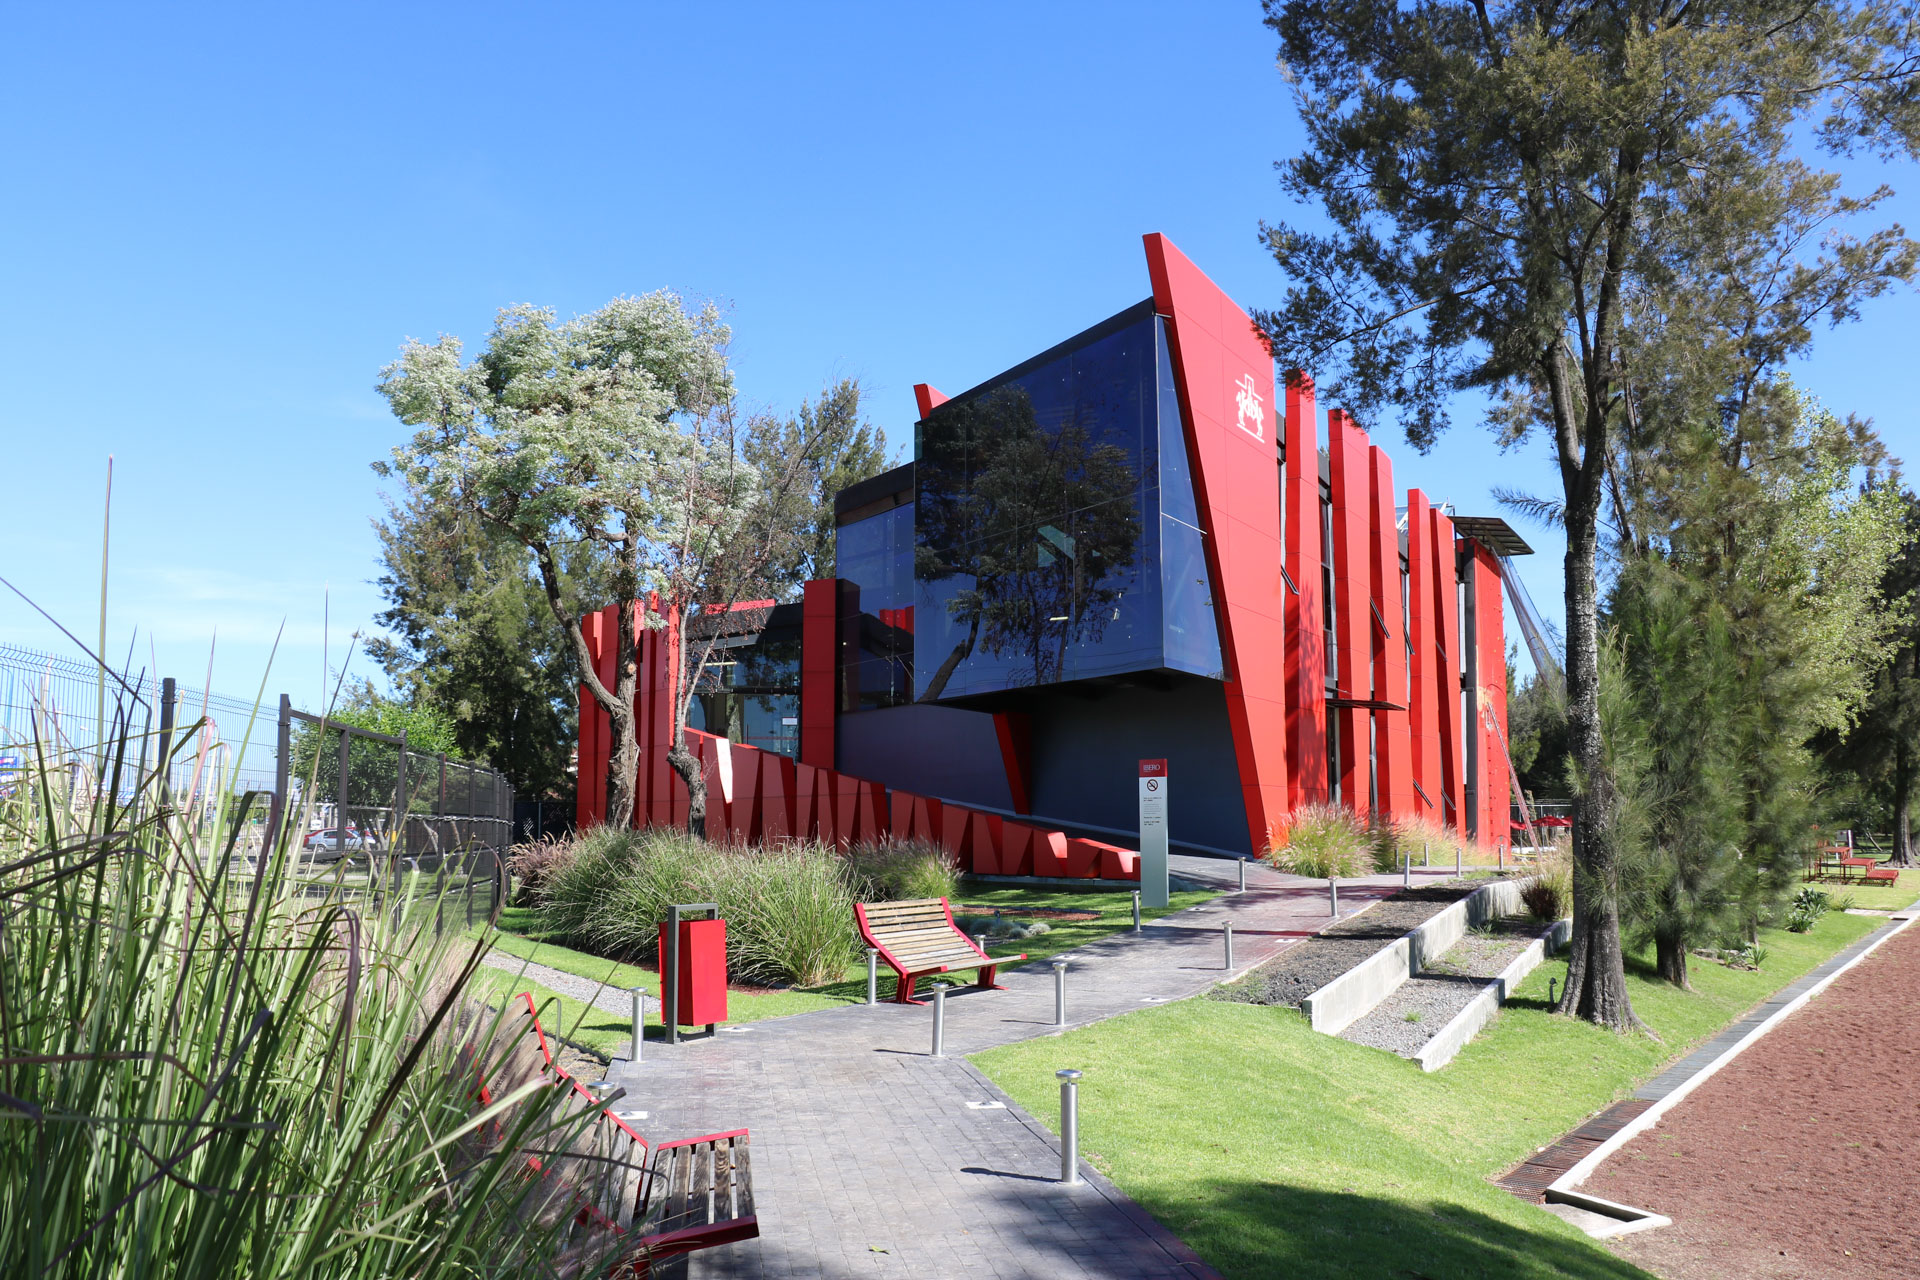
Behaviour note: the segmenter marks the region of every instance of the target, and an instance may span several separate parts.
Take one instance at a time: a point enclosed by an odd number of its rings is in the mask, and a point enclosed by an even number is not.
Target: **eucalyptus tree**
[[[375,472],[400,478],[427,502],[459,510],[530,551],[547,606],[571,643],[580,680],[611,720],[607,818],[624,826],[633,812],[640,750],[636,721],[638,627],[655,624],[655,615],[619,608],[611,685],[594,669],[578,605],[563,589],[562,561],[580,543],[603,549],[607,556],[606,587],[614,602],[638,601],[650,592],[682,600],[698,585],[696,560],[714,550],[716,532],[740,525],[756,488],[752,468],[710,426],[731,407],[735,393],[726,351],[730,333],[713,305],[690,309],[670,290],[642,296],[618,298],[599,309],[563,323],[549,310],[520,304],[500,310],[484,351],[464,363],[460,339],[444,335],[431,345],[410,339],[377,383],[399,421],[419,429]],[[705,790],[694,768],[689,783]]]
[[[1735,259],[1778,238],[1782,160],[1802,131],[1827,148],[1911,149],[1920,132],[1913,17],[1898,0],[1725,0],[1712,4],[1635,0],[1611,5],[1473,0],[1265,0],[1306,133],[1305,151],[1280,165],[1284,189],[1325,213],[1323,226],[1267,225],[1266,241],[1292,284],[1280,307],[1258,316],[1278,359],[1322,372],[1326,389],[1364,415],[1393,406],[1413,443],[1427,449],[1447,426],[1449,400],[1464,389],[1526,389],[1541,412],[1521,425],[1547,435],[1561,484],[1566,553],[1568,727],[1576,794],[1574,934],[1563,1011],[1622,1030],[1635,1021],[1623,978],[1614,807],[1600,717],[1599,518],[1608,494],[1610,451],[1624,415],[1620,349],[1642,284],[1691,281],[1720,265],[1701,259],[1700,228],[1710,228]],[[1876,259],[1875,269],[1858,272],[1863,293],[1912,269],[1899,244],[1871,238],[1808,251]]]

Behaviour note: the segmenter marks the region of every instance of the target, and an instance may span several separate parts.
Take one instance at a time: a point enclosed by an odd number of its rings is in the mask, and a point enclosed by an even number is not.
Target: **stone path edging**
[[[1493,1017],[1522,979],[1546,959],[1547,955],[1565,945],[1570,936],[1571,921],[1563,920],[1554,923],[1482,989],[1467,1006],[1437,1032],[1413,1058],[1425,1073],[1437,1071],[1449,1063]]]
[[[1550,1194],[1571,1192],[1582,1184],[1609,1158],[1635,1137],[1654,1126],[1663,1115],[1759,1039],[1883,945],[1915,922],[1920,902],[1894,916],[1892,922],[1861,939],[1817,968],[1818,977],[1710,1061],[1692,1068],[1685,1078],[1665,1091],[1654,1103],[1572,1167],[1546,1189]],[[1658,1090],[1669,1075],[1687,1063],[1683,1060],[1641,1088]]]
[[[1437,959],[1464,934],[1470,922],[1475,924],[1496,915],[1511,914],[1519,905],[1519,889],[1525,880],[1508,880],[1486,885],[1452,903],[1404,935],[1303,999],[1300,1008],[1314,1031],[1336,1036],[1380,1004],[1414,973],[1421,971],[1426,960]]]

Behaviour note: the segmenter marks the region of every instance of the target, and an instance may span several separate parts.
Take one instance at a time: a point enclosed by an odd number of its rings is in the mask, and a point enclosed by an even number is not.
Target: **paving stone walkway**
[[[1084,1186],[1059,1185],[1059,1148],[1052,1134],[993,1086],[963,1055],[1055,1032],[1053,971],[1043,964],[1002,972],[1007,991],[959,990],[947,1000],[946,1057],[930,1057],[931,1008],[855,1005],[758,1023],[670,1047],[649,1041],[642,1064],[616,1059],[606,1080],[629,1091],[619,1109],[645,1109],[645,1132],[660,1140],[744,1127],[751,1130],[760,1239],[695,1254],[694,1277],[970,1277],[1127,1280],[1208,1277],[1216,1274],[1141,1208],[1083,1164]],[[1248,869],[1248,889],[1068,952],[1067,1024],[1078,1026],[1200,992],[1225,978],[1222,925],[1235,924],[1235,974],[1249,969],[1330,922],[1325,885],[1255,867]],[[1175,857],[1174,874],[1230,890],[1236,881],[1233,863]],[[1398,876],[1341,885],[1343,916],[1395,891]],[[892,975],[882,972],[882,996],[892,991]]]
[[[496,950],[482,957],[483,965],[529,979],[559,994],[591,1005],[605,1012],[631,1017],[632,997],[629,991]],[[642,997],[647,1014],[656,1014],[660,1006],[657,996],[644,993]]]

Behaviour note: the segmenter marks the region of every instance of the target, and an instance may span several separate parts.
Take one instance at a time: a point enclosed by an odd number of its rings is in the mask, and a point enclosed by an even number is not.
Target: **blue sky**
[[[0,204],[0,487],[7,514],[3,573],[84,637],[97,629],[101,499],[107,454],[116,456],[109,647],[154,654],[162,671],[199,683],[216,629],[215,686],[248,691],[259,681],[276,629],[287,628],[271,684],[311,703],[320,688],[324,637],[334,657],[376,611],[378,482],[368,468],[399,436],[372,384],[403,338],[455,333],[477,345],[499,305],[532,301],[570,314],[665,285],[730,306],[740,387],[752,401],[787,410],[836,377],[859,376],[894,447],[910,447],[915,381],[957,392],[1149,294],[1139,236],[1162,230],[1245,306],[1276,303],[1286,284],[1257,242],[1258,219],[1290,217],[1271,167],[1300,137],[1257,5],[1044,5],[373,7],[15,7],[0,57],[8,199]],[[1897,454],[1915,454],[1909,346],[1920,304],[1908,290],[1875,303],[1795,373],[1836,410],[1873,417]],[[1467,403],[1452,433],[1424,459],[1382,425],[1398,478],[1471,513],[1493,513],[1489,487],[1555,488],[1544,452],[1498,454]],[[1559,614],[1559,548],[1547,533],[1523,529],[1539,550],[1525,574],[1542,609]],[[65,650],[57,635],[10,596],[0,600],[0,640]],[[1920,223],[1920,182],[1910,168],[1856,164],[1849,179],[1912,188],[1894,214]]]

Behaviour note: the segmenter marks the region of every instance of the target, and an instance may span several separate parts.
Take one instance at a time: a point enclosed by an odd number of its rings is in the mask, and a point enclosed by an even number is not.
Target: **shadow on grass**
[[[1460,1276],[1501,1278],[1572,1277],[1582,1280],[1648,1280],[1648,1273],[1609,1253],[1602,1245],[1566,1236],[1544,1210],[1524,1209],[1539,1216],[1539,1230],[1530,1230],[1454,1201],[1388,1199],[1277,1182],[1219,1179],[1211,1182],[1192,1211],[1177,1213],[1168,1205],[1165,1221],[1230,1280],[1279,1280],[1283,1277],[1396,1277],[1431,1280]]]

